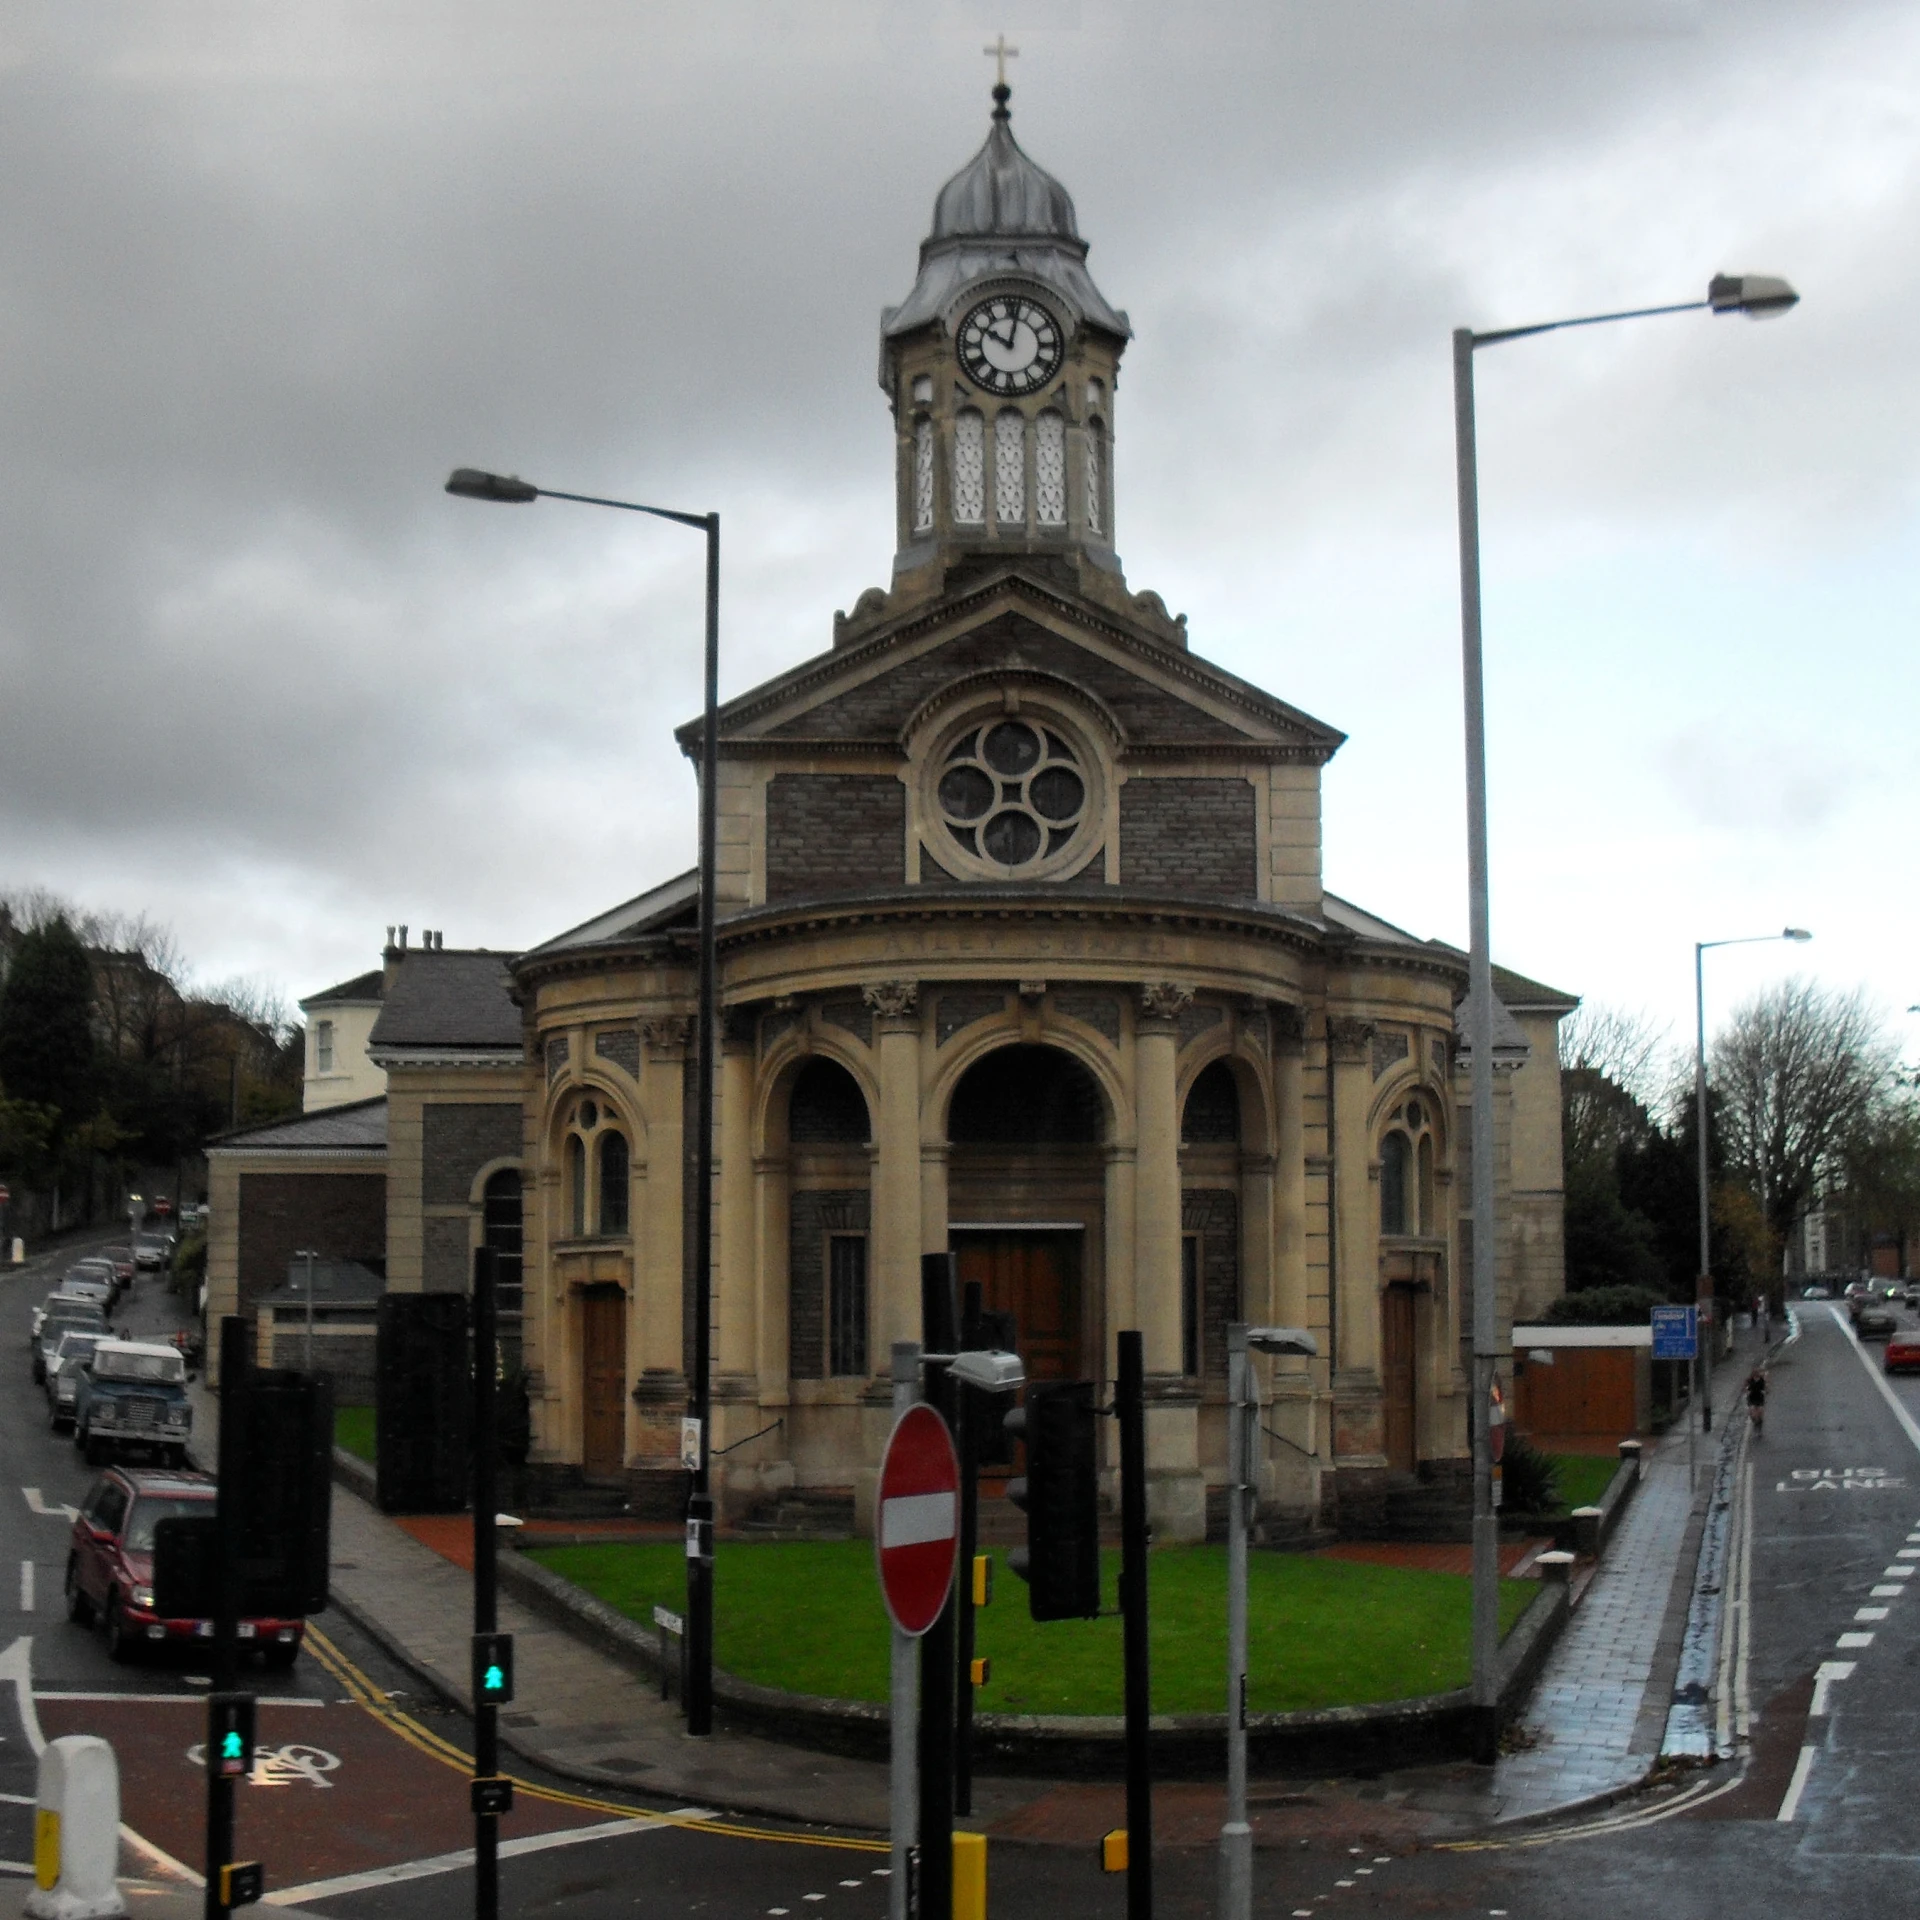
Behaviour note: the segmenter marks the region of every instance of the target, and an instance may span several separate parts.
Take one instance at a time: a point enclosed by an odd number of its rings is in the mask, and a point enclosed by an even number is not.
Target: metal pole
[[[314,1304],[313,1296],[314,1274],[314,1251],[308,1248],[305,1253],[305,1370],[310,1376],[313,1370]]]
[[[1472,330],[1456,329],[1452,335],[1459,531],[1470,921],[1468,1023],[1471,1052],[1472,1377],[1470,1415],[1473,1467],[1472,1577],[1472,1700],[1477,1711],[1477,1757],[1490,1765],[1497,1742],[1498,1536],[1494,1504],[1489,1418],[1497,1358],[1496,1257],[1494,1186],[1493,1006],[1489,895],[1485,725]]]
[[[909,1920],[913,1853],[918,1817],[916,1730],[917,1716],[917,1647],[914,1639],[895,1627],[891,1628],[891,1722],[889,1920]],[[915,1342],[895,1342],[892,1348],[892,1410],[896,1419],[920,1398],[920,1345]]]
[[[497,1628],[496,1487],[498,1447],[497,1422],[496,1250],[484,1246],[475,1250],[473,1272],[473,1609],[475,1634],[492,1634]],[[475,1920],[497,1920],[499,1909],[498,1844],[499,1819],[495,1813],[475,1813]],[[498,1774],[498,1705],[475,1698],[473,1704],[475,1738],[474,1777],[487,1780]]]
[[[1692,1392],[1701,1414],[1700,1431],[1711,1432],[1709,1396],[1703,1389],[1702,1347],[1708,1330],[1700,1324],[1699,1307],[1703,1300],[1711,1298],[1710,1197],[1707,1084],[1705,1058],[1703,957],[1706,943],[1695,943],[1696,1026],[1695,1090],[1697,1141],[1698,1209],[1698,1259],[1696,1289],[1696,1336],[1692,1372]],[[1695,1486],[1695,1421],[1689,1418],[1689,1493]]]
[[[978,1542],[978,1482],[981,1420],[991,1415],[984,1397],[962,1383],[956,1392],[958,1453],[960,1482],[957,1617],[954,1807],[957,1816],[971,1816],[973,1697],[972,1668],[976,1627],[973,1594],[973,1566]],[[974,1350],[982,1344],[980,1329],[982,1286],[970,1281],[964,1288],[958,1351]]]
[[[1250,1920],[1252,1908],[1252,1843],[1247,1807],[1246,1689],[1247,1685],[1247,1531],[1253,1488],[1251,1429],[1250,1361],[1246,1323],[1234,1322],[1227,1327],[1228,1380],[1228,1516],[1227,1785],[1226,1819],[1221,1830],[1221,1920]]]
[[[220,1322],[220,1419],[217,1439],[216,1562],[212,1695],[232,1693],[237,1685],[239,1591],[241,1402],[245,1394],[249,1369],[245,1320],[228,1314]],[[204,1920],[223,1920],[227,1912],[220,1893],[221,1868],[232,1861],[235,1782],[220,1770],[210,1701],[205,1757],[208,1786]]]
[[[939,1619],[920,1640],[918,1920],[952,1920],[956,1610],[954,1584],[950,1584]],[[928,1352],[951,1356],[958,1334],[952,1254],[923,1254],[921,1262],[923,1337]],[[957,1389],[948,1362],[925,1361],[925,1398],[952,1427]]]
[[[1145,1475],[1143,1335],[1137,1331],[1119,1332],[1116,1408],[1119,1423],[1122,1523],[1122,1565],[1120,1595],[1123,1623],[1127,1860],[1127,1920],[1152,1920],[1152,1809],[1149,1743],[1150,1709],[1148,1546]]]
[[[688,1504],[688,1587],[686,1715],[688,1733],[707,1736],[712,1728],[713,1591],[713,1506],[710,1483],[710,1429],[714,1084],[717,1014],[717,693],[719,632],[720,520],[717,512],[703,516],[707,545],[703,715],[699,827],[699,951],[694,1266],[693,1378],[690,1384],[690,1413],[698,1423],[697,1459]]]

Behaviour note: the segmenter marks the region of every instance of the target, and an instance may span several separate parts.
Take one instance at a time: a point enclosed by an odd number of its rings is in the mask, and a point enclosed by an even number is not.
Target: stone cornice
[[[489,1069],[518,1068],[524,1061],[524,1049],[451,1049],[400,1047],[396,1048],[369,1049],[368,1058],[376,1065],[386,1070],[405,1069]]]

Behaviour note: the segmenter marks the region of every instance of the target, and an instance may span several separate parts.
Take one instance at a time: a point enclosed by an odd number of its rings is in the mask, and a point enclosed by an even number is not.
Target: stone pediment
[[[1009,569],[860,641],[815,658],[724,705],[720,715],[722,748],[733,758],[759,742],[768,747],[898,750],[927,705],[968,681],[995,679],[1049,681],[1076,689],[1105,716],[1122,754],[1184,753],[1324,763],[1345,736],[1209,662]],[[691,721],[677,732],[684,750],[697,752],[699,724]]]

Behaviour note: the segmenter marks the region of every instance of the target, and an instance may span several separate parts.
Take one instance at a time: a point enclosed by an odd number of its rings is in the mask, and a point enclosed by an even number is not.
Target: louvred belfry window
[[[983,416],[975,410],[965,409],[955,419],[953,453],[953,519],[960,524],[984,524],[986,507],[985,458],[985,424]]]
[[[1036,420],[1034,468],[1035,517],[1039,525],[1047,527],[1065,526],[1067,517],[1065,429],[1062,415],[1049,410],[1039,414]]]

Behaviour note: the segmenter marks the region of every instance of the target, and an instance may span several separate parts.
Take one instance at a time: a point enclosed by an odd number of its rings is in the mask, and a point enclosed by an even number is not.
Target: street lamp
[[[1734,945],[1783,941],[1802,943],[1812,940],[1811,931],[1789,926],[1777,934],[1695,942],[1696,1029],[1695,1092],[1697,1140],[1698,1224],[1697,1308],[1705,1306],[1714,1297],[1710,1265],[1710,1200],[1703,957],[1706,950]],[[1702,1364],[1702,1335],[1697,1326],[1691,1388],[1700,1409],[1700,1432],[1711,1433],[1710,1396],[1702,1390],[1711,1371]]]
[[[710,1488],[710,1432],[714,1066],[717,986],[716,897],[717,696],[720,514],[695,514],[632,502],[541,488],[519,478],[460,467],[446,481],[447,493],[507,505],[551,498],[636,512],[700,530],[706,537],[706,578],[703,723],[701,754],[698,871],[698,1021],[694,1254],[694,1349],[688,1413],[698,1432],[688,1510],[688,1579],[685,1700],[688,1733],[706,1736],[712,1728],[713,1578],[713,1504]]]
[[[1476,349],[1550,331],[1687,311],[1742,312],[1757,318],[1784,313],[1799,297],[1785,281],[1765,276],[1714,275],[1705,300],[1586,316],[1478,333],[1462,327],[1452,334],[1460,562],[1470,921],[1468,1035],[1471,1046],[1471,1174],[1473,1350],[1470,1417],[1473,1457],[1473,1584],[1472,1701],[1479,1713],[1479,1758],[1493,1761],[1497,1731],[1498,1543],[1488,1417],[1497,1356],[1493,1076],[1493,998],[1489,921],[1485,725],[1473,368]]]
[[[1303,1329],[1255,1326],[1234,1322],[1227,1327],[1228,1381],[1228,1680],[1227,1699],[1228,1767],[1226,1819],[1221,1831],[1221,1920],[1250,1920],[1252,1905],[1252,1842],[1247,1810],[1246,1689],[1248,1657],[1247,1590],[1247,1541],[1249,1520],[1257,1492],[1258,1399],[1250,1361],[1250,1351],[1313,1356],[1320,1350],[1313,1334]]]

